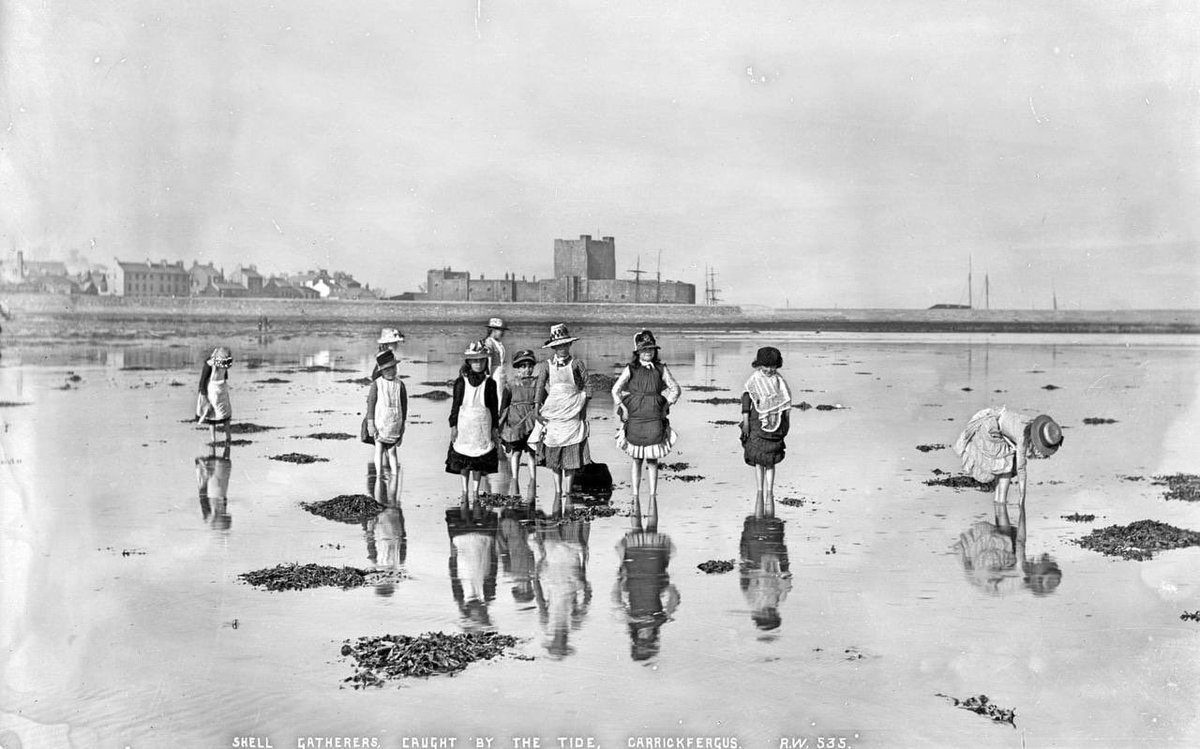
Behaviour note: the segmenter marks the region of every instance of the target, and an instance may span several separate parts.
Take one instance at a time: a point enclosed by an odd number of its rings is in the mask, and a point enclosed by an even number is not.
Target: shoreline
[[[548,325],[563,321],[578,324],[672,325],[721,330],[745,329],[858,332],[890,332],[1182,334],[1200,334],[1200,310],[999,310],[953,309],[782,309],[728,305],[514,303],[327,300],[184,298],[156,297],[141,298],[20,294],[5,299],[15,317],[9,326],[19,329],[21,318],[84,319],[103,321],[166,322],[215,320],[256,322],[266,316],[275,327],[285,322],[372,322],[390,319],[414,324],[479,322],[497,314],[511,323]]]

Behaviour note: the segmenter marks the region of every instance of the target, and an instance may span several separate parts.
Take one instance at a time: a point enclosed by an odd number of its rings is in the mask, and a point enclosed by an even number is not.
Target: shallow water
[[[7,343],[0,365],[0,401],[23,403],[3,407],[3,592],[5,616],[1,738],[18,736],[25,746],[232,746],[238,736],[294,747],[310,737],[365,737],[398,748],[410,737],[455,737],[458,749],[486,736],[505,749],[559,748],[557,736],[593,737],[602,748],[652,746],[649,739],[706,737],[688,748],[781,746],[780,739],[845,739],[825,746],[1191,746],[1200,736],[1200,626],[1178,616],[1200,608],[1200,548],[1165,552],[1146,562],[1112,560],[1071,543],[1092,528],[1149,518],[1200,531],[1200,506],[1163,500],[1153,474],[1200,471],[1199,341],[1188,337],[752,334],[656,330],[685,395],[670,416],[682,439],[660,486],[658,531],[635,534],[626,515],[567,525],[457,516],[458,479],[443,472],[449,402],[414,398],[402,455],[399,508],[353,525],[306,513],[299,504],[367,491],[369,448],[357,442],[305,439],[312,432],[357,432],[366,388],[346,381],[368,373],[375,331],[355,328],[217,332],[187,326],[115,340],[104,330],[34,331]],[[1065,445],[1052,460],[1031,462],[1026,545],[1006,569],[970,571],[956,543],[976,550],[997,526],[988,494],[924,485],[936,469],[954,472],[958,462],[950,448],[921,452],[916,445],[951,444],[972,412],[991,404],[1053,414],[1065,428]],[[775,522],[752,519],[753,471],[742,463],[737,429],[738,407],[694,402],[738,395],[758,345],[781,347],[794,399],[843,408],[795,411],[775,496],[805,500],[802,507],[777,504]],[[339,647],[360,636],[483,629],[518,636],[520,656],[475,664],[458,676],[411,680],[364,692],[340,687],[353,670]],[[276,428],[242,436],[227,462],[206,460],[208,433],[189,423],[199,362],[218,340],[234,348],[234,420]],[[402,569],[409,577],[390,586],[267,593],[237,579],[243,572],[289,562]],[[409,327],[401,371],[413,395],[452,377],[472,328]],[[628,466],[612,441],[611,399],[600,393],[593,402],[592,458],[608,463],[618,484],[612,501],[628,510]],[[596,371],[615,372],[633,332],[591,327],[575,350]],[[954,707],[940,695],[983,695],[1016,713],[1016,729]],[[706,576],[697,564],[745,557],[763,567]],[[540,344],[545,332],[529,328],[510,333],[509,350]],[[269,459],[289,451],[329,458],[306,466]],[[1097,514],[1092,524],[1062,520],[1073,512]],[[1087,416],[1117,419],[1115,424],[1083,425]]]

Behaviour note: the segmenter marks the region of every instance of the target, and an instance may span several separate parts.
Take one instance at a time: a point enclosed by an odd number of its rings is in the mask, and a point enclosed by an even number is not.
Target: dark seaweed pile
[[[228,444],[231,446],[243,446],[253,444],[253,440],[243,439],[231,439]],[[220,439],[206,443],[211,447],[221,447],[226,444],[223,439]]]
[[[264,426],[246,422],[230,423],[230,432],[236,434],[245,434],[256,433],[276,429],[276,427]]]
[[[354,641],[346,640],[341,649],[341,655],[354,658],[355,673],[343,681],[352,684],[355,689],[383,686],[387,680],[405,677],[424,677],[442,674],[456,674],[475,661],[492,659],[518,643],[515,637],[489,632],[446,635],[439,632],[430,632],[417,637],[401,635],[385,635],[377,637],[362,637]]]
[[[363,516],[376,516],[381,509],[370,496],[359,494],[354,495],[341,495],[329,500],[312,503],[301,503],[301,507],[307,511],[323,518],[340,522],[354,524],[361,522]]]
[[[684,389],[696,392],[722,392],[729,391],[729,388],[712,386],[694,385],[684,386]]]
[[[1180,619],[1186,621],[1191,621],[1200,622],[1200,610],[1189,612],[1185,611],[1184,613],[1180,615]]]
[[[729,405],[741,403],[741,398],[732,398],[712,397],[705,399],[698,399],[691,402],[715,405]]]
[[[444,391],[437,390],[433,390],[424,393],[412,394],[411,398],[424,398],[436,401],[452,399],[452,395]]]
[[[917,445],[916,449],[922,452],[928,452],[936,450],[946,449],[949,445],[938,443],[933,444],[925,444]]]
[[[709,560],[697,565],[697,568],[708,574],[721,573],[732,571],[735,565],[733,560]]]
[[[273,377],[270,378],[256,380],[253,382],[260,384],[286,384],[292,381],[284,379]]]
[[[1096,519],[1096,515],[1092,514],[1084,514],[1074,513],[1070,515],[1062,515],[1061,518],[1073,522],[1091,522]]]
[[[926,480],[922,483],[929,486],[944,486],[959,489],[972,488],[982,492],[989,492],[993,490],[996,482],[980,482],[970,476],[964,475],[952,475],[938,469],[934,469],[935,478]]]
[[[519,495],[509,495],[493,493],[481,492],[478,495],[479,500],[482,505],[489,508],[520,509],[525,507],[529,504]]]
[[[1168,490],[1164,494],[1164,498],[1168,500],[1200,501],[1200,476],[1190,474],[1154,475],[1153,485],[1167,486]]]
[[[717,420],[708,422],[712,424],[725,426],[732,425],[740,425],[740,422],[732,420]]]
[[[269,591],[302,590],[318,587],[335,586],[347,589],[365,585],[367,572],[360,569],[349,567],[335,567],[312,564],[300,565],[296,563],[291,563],[241,574],[239,578],[256,587],[264,588]]]
[[[575,521],[578,520],[591,520],[599,518],[610,517],[618,513],[617,509],[609,505],[585,505],[583,506],[574,506],[568,513],[564,513],[564,519]]]
[[[1089,417],[1083,419],[1083,423],[1087,425],[1096,425],[1117,423],[1117,420],[1109,418],[1099,417]]]
[[[672,480],[681,481],[687,483],[703,480],[705,478],[701,475],[689,474],[668,474],[661,477],[664,480]]]
[[[1141,561],[1151,559],[1156,552],[1200,545],[1200,533],[1179,528],[1153,520],[1141,520],[1125,526],[1115,525],[1095,530],[1076,541],[1080,546],[1110,556],[1117,556],[1124,559]]]
[[[293,439],[300,439],[337,440],[344,440],[355,439],[356,435],[338,432],[320,432],[301,436],[294,436]]]
[[[672,471],[681,471],[686,470],[689,466],[689,464],[685,462],[675,462],[671,463],[660,463],[659,467],[662,469]]]
[[[300,464],[308,464],[316,462],[328,462],[328,458],[323,458],[307,454],[293,452],[279,455],[267,456],[272,460]]]
[[[367,377],[360,377],[358,378],[354,378],[340,379],[335,382],[339,383],[360,385],[361,386],[366,386],[371,384],[371,378]]]
[[[975,697],[970,697],[963,700],[939,693],[938,696],[951,700],[954,706],[989,718],[994,722],[1011,724],[1015,729],[1015,709],[1004,709],[992,704],[987,696],[982,694]]]
[[[802,498],[785,497],[778,500],[779,503],[789,506],[802,507],[806,504],[807,500]]]
[[[590,393],[601,391],[610,391],[617,380],[617,376],[598,372],[590,372],[585,383],[585,390]]]

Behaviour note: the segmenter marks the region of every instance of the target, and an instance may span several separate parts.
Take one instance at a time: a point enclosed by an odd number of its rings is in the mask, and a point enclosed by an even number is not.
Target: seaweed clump
[[[1185,621],[1191,621],[1200,622],[1200,610],[1189,612],[1185,611],[1179,618]]]
[[[425,677],[443,674],[454,675],[476,661],[493,659],[518,642],[515,637],[492,632],[476,632],[450,635],[439,632],[429,632],[417,637],[402,635],[387,635],[346,640],[341,648],[341,655],[354,658],[354,674],[342,681],[352,684],[354,688],[381,687],[389,680],[405,677]]]
[[[587,520],[589,521],[594,519],[614,516],[618,513],[617,509],[611,505],[603,504],[587,505],[573,507],[569,512],[565,512],[563,519],[572,521]]]
[[[367,572],[353,567],[336,567],[312,564],[290,563],[240,574],[239,578],[254,586],[264,588],[269,591],[301,590],[319,587],[334,586],[346,589],[364,586],[367,581]]]
[[[344,440],[355,439],[356,435],[340,432],[319,432],[301,436],[295,436],[294,439],[302,439],[306,438],[310,439],[327,440]]]
[[[294,452],[277,455],[267,456],[272,460],[300,464],[310,464],[316,462],[328,462],[328,459],[302,453],[297,453]]]
[[[802,507],[806,504],[807,500],[803,498],[784,497],[776,501],[787,506]]]
[[[925,444],[917,445],[916,449],[922,452],[927,452],[944,449],[948,447],[947,445],[939,443],[934,444]]]
[[[340,495],[332,499],[319,502],[307,503],[301,503],[301,507],[305,510],[326,519],[352,524],[358,524],[364,516],[376,516],[381,508],[371,497],[363,494],[353,495]]]
[[[981,482],[970,476],[964,474],[953,475],[939,469],[934,469],[935,478],[926,480],[922,483],[929,486],[944,486],[959,489],[975,489],[982,492],[991,492],[994,488],[996,482]]]
[[[982,694],[961,700],[950,696],[939,693],[937,696],[951,700],[954,706],[989,718],[994,722],[1007,723],[1015,728],[1015,709],[1009,709],[1001,708],[991,703],[987,695]]]
[[[1093,425],[1112,424],[1117,423],[1117,420],[1103,417],[1088,417],[1083,419],[1083,423],[1086,425]]]
[[[1154,476],[1152,484],[1167,487],[1164,498],[1168,500],[1200,501],[1200,476],[1189,474],[1176,474],[1172,475],[1162,475]]]
[[[1124,559],[1140,561],[1151,559],[1156,552],[1200,545],[1200,533],[1176,527],[1153,520],[1140,520],[1125,526],[1115,525],[1093,531],[1074,542],[1085,548],[1110,556],[1116,556]]]
[[[1096,519],[1096,515],[1092,514],[1086,514],[1074,513],[1070,515],[1062,515],[1061,518],[1068,521],[1075,522],[1091,522]]]
[[[707,560],[696,567],[707,574],[712,574],[729,572],[734,569],[734,564],[733,560]]]

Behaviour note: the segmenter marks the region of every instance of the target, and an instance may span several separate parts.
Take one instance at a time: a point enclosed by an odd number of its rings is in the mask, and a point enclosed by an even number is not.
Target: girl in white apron
[[[375,487],[375,500],[382,505],[390,504],[385,499],[385,485],[393,495],[390,499],[394,500],[394,489],[398,486],[399,466],[397,449],[403,438],[406,423],[407,407],[407,392],[404,384],[396,375],[397,360],[390,350],[380,351],[376,358],[376,368],[379,372],[379,378],[372,381],[368,391],[367,406],[367,426],[369,435],[374,439],[375,451],[375,464],[378,472]],[[385,475],[385,463],[390,472],[390,478],[382,480]]]
[[[570,335],[565,325],[559,324],[551,327],[551,337],[542,348],[551,348],[555,351],[551,358],[540,363],[536,370],[538,410],[538,424],[528,441],[530,445],[538,445],[539,462],[555,473],[554,499],[556,512],[561,499],[563,511],[570,509],[570,494],[575,472],[592,462],[588,445],[587,405],[589,399],[585,390],[587,375],[586,364],[570,354],[570,344],[579,339]]]
[[[226,449],[230,445],[231,437],[230,425],[232,414],[228,380],[228,372],[234,360],[229,348],[221,346],[214,349],[208,360],[204,363],[200,379],[196,415],[199,423],[209,424],[211,441],[216,443],[216,427],[224,424]]]
[[[473,341],[464,353],[464,363],[454,384],[450,416],[451,440],[446,461],[446,472],[461,475],[463,503],[478,503],[478,488],[481,475],[494,473],[498,471],[497,432],[499,397],[495,380],[489,377],[487,369],[488,351],[479,341]]]

